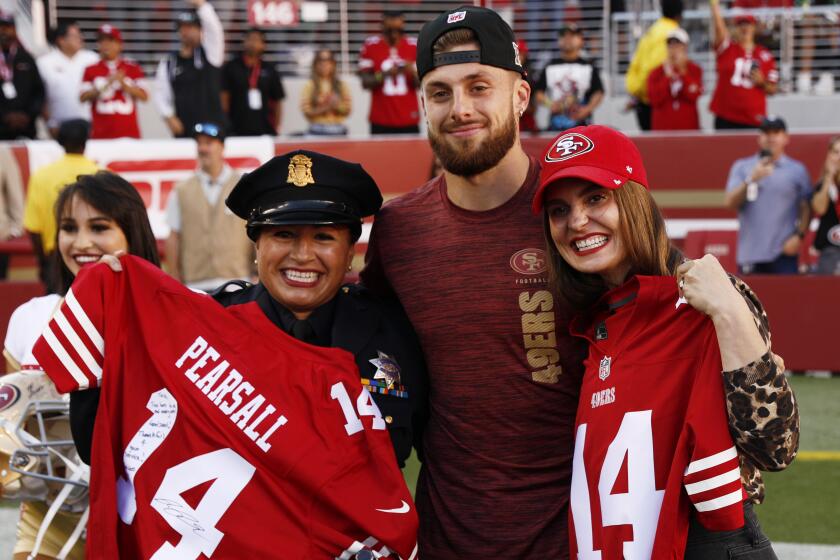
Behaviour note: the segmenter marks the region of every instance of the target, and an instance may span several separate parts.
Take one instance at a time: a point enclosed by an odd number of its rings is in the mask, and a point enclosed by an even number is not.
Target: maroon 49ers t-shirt
[[[538,180],[538,166],[533,160],[527,178],[517,193],[502,206],[486,212],[467,211],[450,203],[443,176],[387,204],[376,218],[362,278],[367,286],[384,294],[397,294],[421,339],[430,375],[430,419],[423,440],[424,460],[416,495],[421,524],[419,539],[421,559],[514,558],[568,558],[567,513],[573,443],[573,430],[584,348],[568,335],[568,318],[547,289],[547,265],[541,220],[529,210]]]

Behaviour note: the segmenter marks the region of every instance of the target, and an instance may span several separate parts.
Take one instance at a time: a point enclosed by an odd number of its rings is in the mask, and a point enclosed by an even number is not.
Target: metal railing
[[[758,8],[750,11],[758,20],[758,41],[769,49],[775,58],[780,74],[780,91],[786,93],[797,91],[809,93],[813,91],[826,94],[833,92],[833,82],[840,82],[840,13],[840,6],[812,6],[793,8]],[[624,95],[624,75],[643,31],[659,17],[659,12],[647,11],[640,13],[622,13],[612,14],[608,31],[609,49],[605,56],[610,92],[614,95]],[[682,25],[690,35],[689,55],[692,60],[703,68],[705,90],[712,91],[716,81],[715,56],[711,42],[712,22],[708,9],[684,11]],[[743,11],[729,9],[722,12],[728,23],[734,15]],[[811,78],[810,87],[806,88],[803,76],[807,71]]]
[[[405,13],[407,33],[415,37],[423,24],[442,11],[466,3],[481,4],[496,9],[512,26],[518,37],[527,42],[532,73],[536,74],[557,52],[557,29],[564,23],[573,22],[583,29],[586,40],[585,54],[594,60],[605,75],[608,93],[623,96],[625,73],[637,43],[645,29],[659,17],[655,0],[625,0],[627,12],[610,14],[607,0],[447,0],[399,1],[326,0],[327,18],[321,22],[301,21],[293,27],[266,28],[268,43],[267,60],[276,64],[285,75],[308,76],[312,55],[318,48],[329,48],[337,54],[343,74],[355,71],[359,51],[366,37],[379,33],[383,10],[398,8]],[[782,93],[807,89],[802,74],[809,71],[814,85],[822,79],[840,83],[840,6],[809,6],[794,8],[759,8],[751,11],[759,19],[760,41],[771,49],[780,71]],[[188,5],[182,0],[52,0],[52,16],[77,20],[91,45],[98,27],[107,22],[121,28],[125,41],[125,54],[139,62],[147,73],[152,73],[161,57],[177,48],[177,36],[174,26],[175,16]],[[708,9],[702,2],[697,2],[703,8],[684,11],[682,24],[691,36],[690,57],[703,68],[707,91],[714,87],[716,78],[714,54],[710,43],[711,21]],[[238,51],[243,31],[249,27],[246,0],[211,0],[225,26],[228,58]],[[724,17],[732,16],[736,11],[724,10]]]
[[[551,57],[556,48],[557,30],[563,22],[573,21],[586,32],[588,55],[599,60],[603,55],[603,35],[604,16],[602,0],[521,0],[517,2],[494,0],[458,0],[388,1],[326,0],[327,18],[322,22],[301,21],[293,27],[265,28],[268,45],[267,60],[276,64],[285,75],[308,76],[312,55],[318,48],[329,48],[338,55],[341,72],[354,72],[359,52],[365,39],[380,32],[383,10],[399,8],[405,13],[407,34],[416,36],[423,24],[442,11],[465,4],[481,4],[495,9],[512,25],[518,36],[526,41],[530,51],[533,69],[539,70]],[[181,0],[53,0],[52,17],[77,20],[91,49],[99,25],[109,22],[121,29],[125,41],[124,54],[137,61],[147,73],[153,73],[161,56],[178,48],[174,23],[176,15],[188,5]],[[238,51],[243,31],[249,27],[246,0],[210,0],[224,24],[228,56]]]

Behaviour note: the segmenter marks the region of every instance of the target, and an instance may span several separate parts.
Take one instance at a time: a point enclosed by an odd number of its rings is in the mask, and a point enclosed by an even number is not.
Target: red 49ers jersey
[[[758,126],[766,113],[766,93],[762,88],[753,84],[750,75],[753,66],[757,65],[769,83],[778,83],[779,76],[773,56],[764,46],[756,45],[749,53],[738,43],[727,40],[719,46],[717,54],[717,83],[710,106],[711,111],[720,118],[739,123]]]
[[[112,62],[101,60],[96,64],[86,68],[83,76],[82,91],[96,88],[103,92],[92,102],[92,125],[91,138],[97,139],[127,137],[140,138],[140,133],[137,120],[136,104],[133,97],[123,90],[118,81],[106,87],[109,77],[117,72],[122,71],[125,75],[125,82],[135,84],[139,80],[144,78],[144,73],[138,65],[122,59]]]
[[[405,74],[401,73],[394,76],[385,76],[382,84],[372,90],[372,95],[369,116],[370,123],[384,126],[401,127],[416,125],[419,121],[419,109],[416,88]],[[386,72],[399,64],[414,65],[416,60],[416,39],[404,36],[397,45],[392,48],[382,36],[372,36],[366,39],[361,51],[358,64],[360,72]]]
[[[385,557],[406,559],[415,557],[417,520],[412,501],[396,463],[385,423],[368,391],[362,387],[352,356],[343,350],[318,348],[297,341],[276,328],[254,303],[224,308],[208,296],[193,293],[144,260],[123,256],[123,272],[115,273],[103,265],[82,272],[34,348],[36,356],[61,393],[100,385],[102,391],[94,434],[87,554],[92,558],[164,559],[233,558],[348,559],[364,548]]]
[[[683,559],[691,509],[703,525],[712,530],[735,530],[743,525],[742,500],[746,497],[741,484],[738,456],[728,431],[721,372],[721,361],[714,329],[709,319],[680,300],[674,277],[635,277],[600,300],[604,312],[596,313],[594,320],[575,320],[572,332],[589,340],[590,346],[577,414],[571,497],[570,533],[572,558],[612,560]]]

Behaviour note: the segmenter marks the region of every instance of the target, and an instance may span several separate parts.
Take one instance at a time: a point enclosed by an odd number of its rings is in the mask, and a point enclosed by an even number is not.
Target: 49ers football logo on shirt
[[[551,149],[546,154],[544,159],[548,162],[555,162],[564,161],[569,159],[589,152],[593,150],[595,146],[594,142],[584,135],[577,133],[570,133],[561,136],[557,139]]]
[[[512,256],[510,260],[510,266],[516,272],[526,275],[538,275],[544,273],[547,269],[547,261],[545,251],[541,249],[531,248],[527,248],[516,252]]]

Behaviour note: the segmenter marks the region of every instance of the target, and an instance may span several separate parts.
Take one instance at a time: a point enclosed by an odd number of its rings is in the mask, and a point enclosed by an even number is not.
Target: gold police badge
[[[367,360],[377,368],[375,373],[373,379],[383,379],[387,385],[387,388],[392,389],[401,382],[401,371],[399,366],[394,358],[386,354],[381,351],[377,350],[378,357],[373,359]]]
[[[306,185],[315,183],[312,173],[312,160],[308,156],[301,154],[297,154],[291,158],[288,168],[288,175],[287,182],[299,187],[305,187]]]

